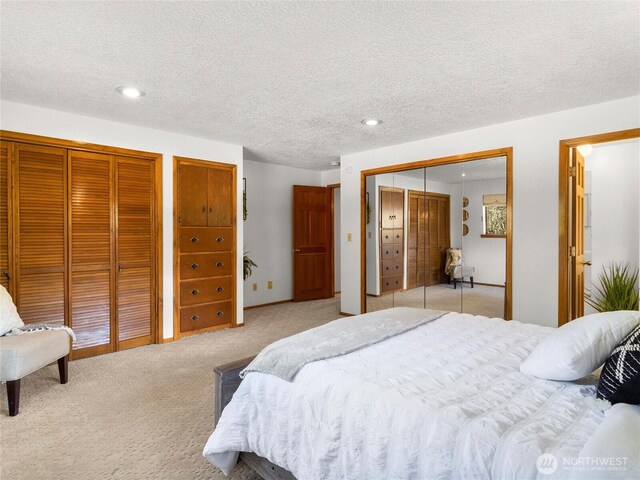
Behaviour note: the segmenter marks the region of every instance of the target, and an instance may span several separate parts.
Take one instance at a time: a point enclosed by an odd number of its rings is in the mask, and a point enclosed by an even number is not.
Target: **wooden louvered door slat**
[[[0,284],[12,294],[12,289],[9,284],[10,273],[9,254],[9,220],[8,209],[9,203],[8,199],[9,185],[9,150],[12,145],[8,142],[2,141],[0,144]]]
[[[155,236],[153,203],[154,199],[154,174],[153,163],[147,159],[117,158],[117,261],[118,265],[117,284],[117,306],[118,350],[151,343],[155,321]]]
[[[68,154],[69,188],[70,274],[70,324],[77,336],[77,340],[74,344],[73,358],[78,358],[112,351],[113,305],[112,295],[113,289],[113,241],[112,237],[113,223],[112,205],[113,201],[113,156],[72,150]]]
[[[26,323],[64,324],[66,316],[66,250],[67,240],[66,227],[67,223],[66,196],[66,153],[65,149],[15,143],[12,154],[14,158],[11,174],[14,188],[13,196],[14,246],[13,256],[15,263],[13,282],[15,286],[13,296],[22,319]]]

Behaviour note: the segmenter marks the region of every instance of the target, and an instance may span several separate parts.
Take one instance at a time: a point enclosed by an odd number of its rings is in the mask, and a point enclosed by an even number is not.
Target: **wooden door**
[[[428,275],[426,282],[428,286],[442,284],[446,279],[444,270],[446,258],[446,250],[450,244],[450,233],[449,220],[450,216],[449,201],[449,197],[444,195],[429,193],[426,200],[428,225],[427,242],[428,247],[427,251]]]
[[[178,206],[178,223],[182,226],[207,226],[209,217],[208,206],[208,201],[209,191],[208,187],[209,179],[208,169],[205,167],[186,164],[182,163],[178,168],[178,179],[179,183],[178,190],[180,192]]]
[[[293,296],[294,301],[301,301],[332,297],[332,271],[331,264],[332,256],[331,189],[323,187],[299,186],[294,184],[293,189],[293,259],[294,281]]]
[[[69,201],[69,236],[70,292],[69,296],[70,312],[69,326],[73,329],[77,337],[74,347],[73,357],[78,358],[113,351],[112,332],[114,322],[113,283],[113,158],[109,155],[69,150],[68,155]]]
[[[410,193],[409,226],[409,248],[408,257],[409,261],[408,272],[414,272],[408,277],[409,283],[408,288],[413,288],[440,284],[447,280],[444,271],[446,250],[450,245],[450,200],[448,195],[426,192],[426,193],[414,191]]]
[[[152,343],[156,315],[155,306],[155,257],[154,184],[154,167],[151,160],[119,157],[116,160],[117,196],[117,229],[116,252],[117,271],[116,282],[117,324],[117,344],[118,350]]]
[[[576,148],[571,148],[573,163],[571,182],[572,188],[572,231],[573,245],[571,249],[572,291],[572,297],[571,320],[584,316],[584,237],[585,169],[585,162],[583,157]]]
[[[11,271],[9,261],[9,212],[8,208],[9,204],[9,149],[12,145],[7,142],[1,140],[0,145],[0,285],[4,286],[11,294],[12,290],[9,284],[10,274]]]
[[[207,189],[208,195],[207,199],[208,207],[208,226],[227,227],[232,226],[233,220],[233,209],[234,199],[232,198],[233,176],[232,172],[228,170],[208,168],[208,184]]]
[[[64,149],[15,143],[13,147],[13,164],[12,175],[14,188],[13,197],[14,245],[15,273],[13,297],[21,317],[25,323],[65,324],[66,309],[67,220],[67,186],[66,153]]]

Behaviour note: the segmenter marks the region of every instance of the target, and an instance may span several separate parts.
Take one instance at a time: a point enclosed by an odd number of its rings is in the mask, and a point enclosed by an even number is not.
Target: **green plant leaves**
[[[595,289],[597,293],[596,298],[592,297],[585,297],[585,302],[599,312],[626,310],[638,310],[640,297],[637,287],[639,272],[637,268],[631,272],[629,264],[611,262],[598,277],[599,285],[594,285]]]

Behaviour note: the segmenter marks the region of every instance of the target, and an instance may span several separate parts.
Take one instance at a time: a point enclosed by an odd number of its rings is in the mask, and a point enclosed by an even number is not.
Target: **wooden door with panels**
[[[232,326],[237,326],[236,317],[236,165],[178,157],[174,157],[174,233],[176,240],[174,244],[174,329],[180,336]]]
[[[380,197],[380,217],[379,221],[380,229],[380,293],[387,293],[404,289],[404,189],[381,186],[379,191]]]
[[[571,304],[571,315],[573,319],[578,318],[584,315],[584,291],[585,287],[584,260],[584,218],[585,196],[585,159],[577,148],[571,148],[571,155],[574,163],[571,169],[572,207],[572,223],[571,228],[573,243],[571,250],[571,279],[574,293]]]
[[[425,255],[427,259],[426,264],[427,265],[425,282],[426,286],[431,286],[441,284],[446,282],[445,266],[446,260],[446,251],[450,246],[450,199],[449,195],[427,192],[425,208],[426,209],[427,227],[426,250]]]
[[[331,210],[333,190],[327,187],[293,185],[293,298],[295,302],[333,297],[333,270],[332,266],[333,254],[333,221]]]
[[[0,149],[0,271],[25,323],[63,324],[73,328],[78,340],[73,344],[72,358],[80,358],[159,341],[159,308],[161,281],[157,278],[161,252],[157,215],[162,202],[158,190],[161,168],[160,155],[109,147],[9,132],[1,132],[3,140]]]

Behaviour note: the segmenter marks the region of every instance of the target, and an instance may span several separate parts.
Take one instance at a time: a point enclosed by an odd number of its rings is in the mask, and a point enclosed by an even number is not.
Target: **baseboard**
[[[232,325],[231,328],[237,328],[244,327],[245,325],[244,321],[243,323],[235,324],[237,325]]]
[[[354,316],[356,315],[354,314],[353,314],[345,312],[340,311],[340,315],[343,316],[349,317]]]
[[[268,303],[256,305],[248,306],[244,307],[243,310],[247,310],[264,307],[271,306],[288,303],[293,302],[293,299],[287,299],[289,300],[284,300]]]
[[[169,338],[165,338],[161,339],[160,343],[162,344],[167,343],[173,342],[176,339],[173,337],[167,337]]]
[[[341,294],[341,291],[335,291],[334,294],[335,295]]]
[[[474,285],[479,285],[495,287],[501,288],[505,288],[505,285],[495,284],[490,283],[478,282],[474,281]]]

